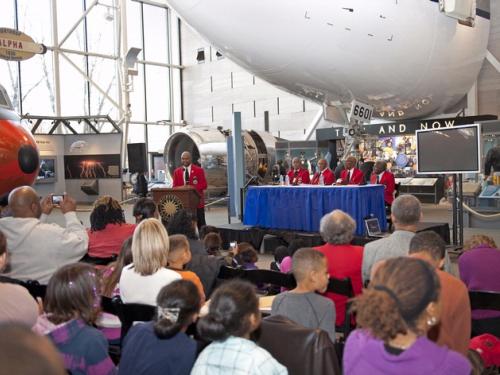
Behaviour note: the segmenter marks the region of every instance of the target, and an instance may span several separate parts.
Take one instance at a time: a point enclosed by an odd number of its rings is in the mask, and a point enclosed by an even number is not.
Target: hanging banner
[[[0,58],[3,59],[13,61],[21,61],[26,60],[32,57],[36,54],[44,54],[48,49],[42,44],[35,43],[31,37],[19,31],[8,28],[0,28]]]

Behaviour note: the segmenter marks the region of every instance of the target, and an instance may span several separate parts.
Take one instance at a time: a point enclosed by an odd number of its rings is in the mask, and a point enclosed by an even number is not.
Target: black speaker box
[[[145,143],[131,143],[127,145],[128,160],[129,170],[130,173],[147,172],[148,168],[147,163],[147,152]]]

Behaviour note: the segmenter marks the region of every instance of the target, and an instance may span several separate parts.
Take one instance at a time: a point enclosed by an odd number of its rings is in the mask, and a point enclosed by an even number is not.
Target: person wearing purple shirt
[[[45,313],[39,317],[33,331],[46,336],[51,340],[62,356],[65,368],[73,375],[107,375],[116,374],[116,369],[108,353],[108,343],[102,332],[93,327],[100,309],[99,282],[95,270],[90,264],[77,263],[64,266],[55,272],[49,281],[44,302]]]
[[[384,260],[378,265],[368,288],[354,300],[353,305],[357,320],[358,328],[350,334],[346,342],[343,359],[344,375],[397,375],[401,374],[410,375],[424,374],[443,375],[451,374],[460,375],[469,375],[472,367],[464,356],[445,347],[441,347],[429,340],[426,336],[429,329],[438,324],[439,310],[438,300],[440,291],[439,279],[434,269],[427,263],[420,259],[401,257]]]
[[[459,258],[458,262],[460,277],[470,291],[487,291],[500,292],[500,279],[497,272],[500,268],[500,250],[497,249],[494,241],[490,237],[483,235],[473,235],[464,245],[464,252]],[[472,327],[473,334],[479,334],[488,332],[500,337],[500,312],[491,310],[474,310],[472,313],[473,322]]]

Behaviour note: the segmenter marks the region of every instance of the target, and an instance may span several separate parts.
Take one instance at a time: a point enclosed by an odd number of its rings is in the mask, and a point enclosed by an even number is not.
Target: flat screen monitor
[[[480,144],[481,130],[479,124],[468,125],[427,130],[416,130],[416,136],[417,158],[417,173],[426,174],[479,173],[481,170],[481,149]]]
[[[40,157],[40,167],[38,173],[37,180],[36,178],[36,183],[52,183],[56,182],[56,157]]]

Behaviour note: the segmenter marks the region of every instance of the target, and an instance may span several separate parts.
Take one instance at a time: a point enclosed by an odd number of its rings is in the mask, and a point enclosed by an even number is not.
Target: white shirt
[[[182,278],[179,273],[165,268],[162,268],[152,275],[144,276],[135,271],[133,264],[131,264],[123,268],[119,283],[120,293],[121,298],[124,303],[137,303],[151,305],[155,306],[158,293],[165,286],[174,281]]]

